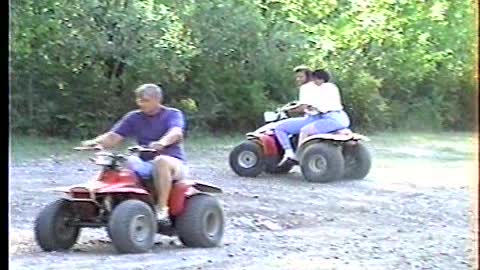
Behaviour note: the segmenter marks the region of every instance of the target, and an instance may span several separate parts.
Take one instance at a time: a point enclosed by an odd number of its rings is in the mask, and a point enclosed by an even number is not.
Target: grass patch
[[[197,134],[187,138],[185,145],[186,152],[198,152],[219,150],[226,149],[226,148],[230,149],[245,139],[244,134],[224,134],[218,135],[206,134]]]
[[[476,158],[478,147],[477,135],[470,133],[447,132],[437,133],[414,132],[402,133],[391,132],[393,133],[379,133],[371,135],[367,134],[372,140],[368,144],[372,150],[375,159],[396,160],[400,159],[414,161],[425,160],[427,159],[435,161],[452,161],[473,160]],[[26,162],[44,158],[48,158],[53,155],[58,158],[69,158],[73,156],[82,157],[90,153],[79,153],[72,150],[72,148],[78,145],[80,140],[70,140],[55,138],[46,138],[18,135],[12,134],[10,143],[11,150],[11,160],[14,162]],[[187,139],[185,145],[185,149],[189,158],[197,158],[207,154],[214,154],[215,151],[229,151],[236,145],[245,139],[244,134],[226,134],[216,135],[204,133],[196,133],[190,135]],[[135,144],[131,139],[122,145],[117,151],[125,151],[126,147]]]
[[[390,159],[395,158],[426,158],[442,161],[475,160],[478,150],[478,138],[476,134],[464,132],[438,132],[434,133],[416,132],[409,132],[407,133],[379,133],[369,137],[372,139],[370,144],[378,157]]]
[[[67,156],[71,155],[73,151],[72,148],[78,144],[78,141],[69,140],[57,138],[46,138],[12,134],[10,140],[10,157],[11,161],[16,162],[32,161],[33,160],[50,157],[51,155],[60,156]]]
[[[49,158],[52,156],[58,158],[85,157],[92,153],[74,151],[72,147],[79,146],[81,139],[70,139],[38,137],[12,134],[10,141],[10,159],[14,162],[30,162],[35,160]],[[245,137],[241,134],[228,134],[216,135],[198,133],[188,137],[185,144],[185,149],[187,153],[201,154],[207,151],[215,151],[233,148],[237,143],[241,142]],[[126,140],[122,145],[113,151],[126,152],[126,148],[135,144],[135,140]]]

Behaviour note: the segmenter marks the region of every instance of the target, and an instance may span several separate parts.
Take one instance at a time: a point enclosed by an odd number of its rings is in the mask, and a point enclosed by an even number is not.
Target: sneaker
[[[293,163],[297,162],[297,160],[294,153],[290,150],[291,151],[285,151],[285,153],[282,159],[278,164],[277,166],[279,167],[287,163],[287,162],[291,162]]]
[[[169,208],[167,207],[165,207],[161,209],[157,209],[156,213],[157,219],[158,221],[162,221],[164,220],[168,221],[169,219]]]

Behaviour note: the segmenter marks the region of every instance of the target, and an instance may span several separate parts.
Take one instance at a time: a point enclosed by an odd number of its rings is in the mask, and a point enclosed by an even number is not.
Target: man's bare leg
[[[167,160],[161,157],[157,157],[155,160],[155,164],[156,174],[154,178],[154,183],[157,194],[157,217],[160,219],[165,219],[168,215],[168,204],[169,194],[171,189],[172,175],[172,167]]]
[[[167,156],[158,156],[155,161],[156,174],[154,178],[155,187],[158,195],[157,202],[157,217],[160,219],[164,219],[168,217],[168,204],[170,192],[172,188],[172,181],[176,178],[180,178],[181,174],[180,161],[174,158]]]

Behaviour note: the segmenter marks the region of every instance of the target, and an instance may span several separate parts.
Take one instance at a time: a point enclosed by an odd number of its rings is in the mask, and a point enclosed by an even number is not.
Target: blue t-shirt
[[[110,131],[114,132],[124,137],[131,137],[136,139],[138,145],[148,146],[152,142],[157,141],[165,135],[167,131],[174,127],[178,127],[184,130],[185,126],[184,114],[180,110],[173,108],[165,107],[154,115],[148,115],[139,110],[132,111],[123,116],[123,118],[116,123]],[[169,145],[156,155],[168,155],[179,159],[185,161],[185,155],[182,142],[177,144]]]

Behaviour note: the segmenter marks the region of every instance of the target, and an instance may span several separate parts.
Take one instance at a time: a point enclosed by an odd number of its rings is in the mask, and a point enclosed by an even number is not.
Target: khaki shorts
[[[137,156],[129,156],[126,163],[126,167],[134,171],[142,177],[142,178],[147,179],[152,177],[154,172],[155,165],[154,164],[155,160],[149,161],[144,161]],[[181,160],[174,157],[163,155],[161,155],[156,157],[156,158],[160,157],[166,160],[171,164],[172,164],[174,168],[174,172],[172,176],[172,180],[183,180],[187,177],[188,173],[188,168],[184,161]]]

